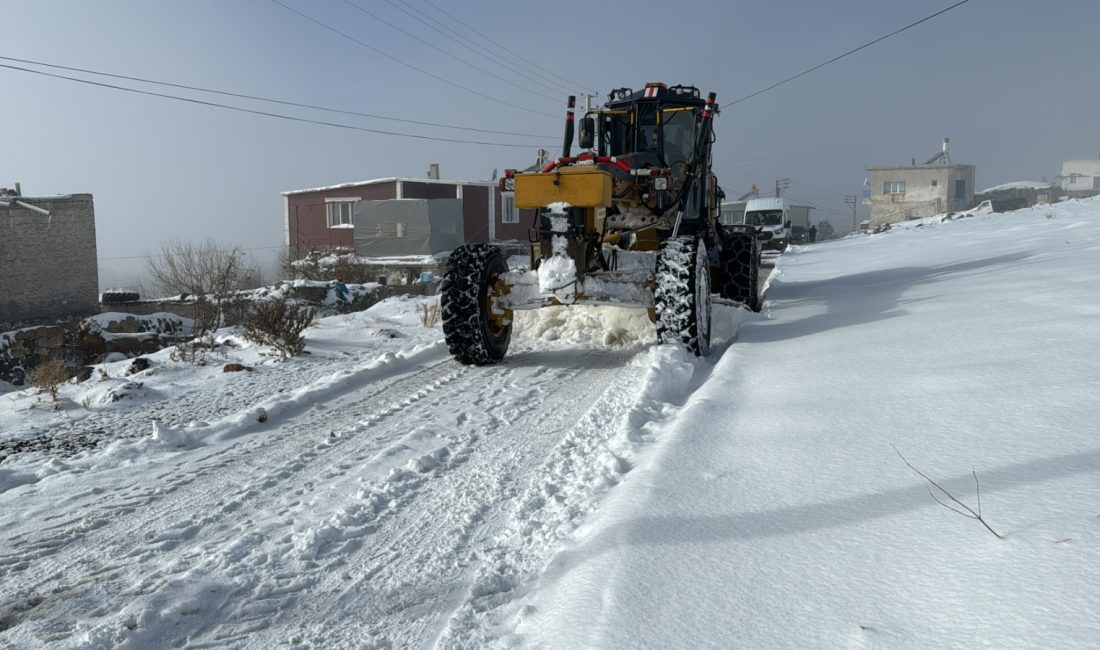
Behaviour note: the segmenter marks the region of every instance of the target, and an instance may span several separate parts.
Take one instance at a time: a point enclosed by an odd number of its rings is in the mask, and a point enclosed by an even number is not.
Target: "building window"
[[[515,205],[515,199],[514,194],[502,194],[502,207],[501,222],[505,224],[515,224],[519,223],[519,212]]]
[[[401,222],[395,223],[371,224],[366,227],[366,233],[357,231],[357,237],[372,239],[383,239],[404,238],[406,235],[406,224]]]
[[[905,194],[905,182],[901,181],[888,181],[884,183],[884,187],[883,194]]]
[[[938,183],[938,181],[936,180],[932,180],[931,182],[931,186],[933,187],[937,187]]]
[[[352,215],[355,199],[343,200],[328,201],[326,204],[328,220],[328,226],[331,228],[345,228],[352,227]]]

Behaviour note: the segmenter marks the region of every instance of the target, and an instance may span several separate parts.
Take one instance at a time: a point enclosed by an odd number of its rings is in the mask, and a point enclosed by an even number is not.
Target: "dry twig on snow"
[[[1004,536],[995,531],[983,518],[980,493],[980,483],[975,470],[972,467],[972,474],[975,481],[977,500],[977,510],[973,509],[955,497],[935,481],[915,467],[905,458],[897,448],[892,446],[895,451],[908,467],[923,478],[955,505],[950,504],[939,498],[933,490],[929,488],[929,495],[938,503],[951,511],[979,522],[991,533],[999,539],[1004,539]]]

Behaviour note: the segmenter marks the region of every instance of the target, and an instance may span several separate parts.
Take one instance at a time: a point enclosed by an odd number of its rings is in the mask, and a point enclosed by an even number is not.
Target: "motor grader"
[[[573,157],[575,97],[569,96],[562,156],[535,171],[505,171],[500,189],[513,192],[516,208],[536,210],[530,230],[530,262],[527,268],[510,270],[501,250],[489,244],[466,244],[451,252],[440,289],[443,330],[451,354],[462,363],[482,365],[500,362],[508,350],[514,312],[558,305],[594,304],[648,309],[660,342],[677,343],[696,355],[706,355],[710,346],[712,293],[758,312],[761,306],[757,285],[760,249],[755,228],[741,225],[721,225],[718,220],[723,193],[711,168],[714,117],[719,113],[713,92],[704,100],[696,87],[648,82],[642,89],[618,88],[611,92],[605,105],[588,111],[579,121],[579,153]]]

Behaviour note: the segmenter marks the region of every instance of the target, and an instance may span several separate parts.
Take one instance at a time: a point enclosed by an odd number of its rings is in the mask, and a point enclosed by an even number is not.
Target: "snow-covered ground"
[[[280,362],[229,333],[202,368],[154,354],[151,369],[126,376],[130,361],[109,364],[88,382],[62,386],[60,411],[32,390],[1,393],[0,397],[0,646],[76,648],[244,647],[372,648],[973,647],[1095,647],[1100,641],[1100,448],[1096,444],[1100,249],[1100,201],[1079,201],[1002,215],[914,222],[879,235],[793,248],[778,261],[762,316],[716,305],[715,349],[701,361],[655,342],[645,312],[573,308],[519,314],[511,353],[499,367],[465,367],[450,361],[439,330],[419,323],[419,299],[391,299],[363,313],[324,319],[308,331],[308,355]],[[930,499],[925,482],[898,454],[965,503],[977,507],[972,467],[981,482],[982,515],[1004,539]],[[230,361],[253,369],[223,374]]]
[[[794,249],[782,258],[768,296],[768,319],[746,323],[704,383],[671,419],[654,427],[655,447],[546,568],[535,591],[512,607],[513,639],[523,646],[555,648],[1071,648],[1100,647],[1100,400],[1100,201],[1083,201],[947,222],[930,219],[878,235]],[[982,516],[1004,539],[932,500],[927,482],[907,467],[898,453],[968,506],[978,508],[974,471],[980,481]]]

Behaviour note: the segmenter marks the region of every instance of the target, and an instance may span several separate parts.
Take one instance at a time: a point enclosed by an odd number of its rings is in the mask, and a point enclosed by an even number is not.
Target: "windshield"
[[[676,163],[690,161],[695,138],[695,112],[690,110],[679,110],[677,111],[662,111],[664,146],[664,161],[667,167],[675,167]]]
[[[660,111],[660,124],[657,119],[657,112],[654,106],[640,106],[637,111],[636,120],[631,120],[631,114],[627,111],[603,112],[600,116],[600,130],[598,147],[600,155],[622,155],[635,152],[649,152],[656,154],[663,150],[663,161],[666,167],[684,167],[676,164],[690,161],[695,142],[696,114],[694,110],[673,109]]]
[[[777,226],[783,224],[783,212],[779,210],[774,210],[770,211],[756,211],[747,213],[746,218],[746,223],[756,226]]]

